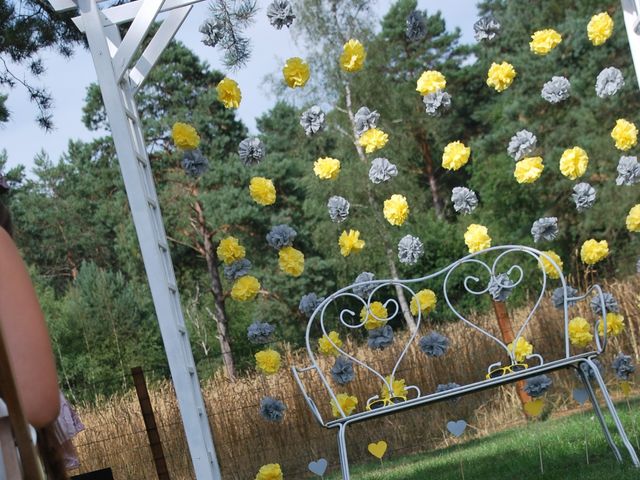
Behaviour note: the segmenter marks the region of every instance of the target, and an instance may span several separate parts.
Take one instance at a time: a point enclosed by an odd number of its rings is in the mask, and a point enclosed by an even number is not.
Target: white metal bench
[[[593,359],[603,353],[607,343],[606,308],[604,296],[598,285],[591,286],[585,294],[572,297],[568,296],[567,284],[560,268],[548,255],[533,248],[522,246],[497,246],[469,255],[430,275],[410,280],[375,280],[353,284],[330,295],[318,306],[310,318],[306,332],[306,346],[311,365],[302,368],[293,367],[292,372],[313,415],[322,427],[338,429],[338,444],[343,480],[350,479],[345,433],[348,425],[434,403],[525,379],[564,368],[575,368],[587,391],[605,436],[617,460],[622,463],[622,456],[610,433],[590,382],[585,372],[590,372],[599,386],[619,434],[635,466],[640,468],[640,462],[619,418],[604,381]],[[363,329],[365,322],[355,317],[363,306],[375,319],[369,308],[374,300],[381,301],[389,311],[384,323],[403,316],[398,303],[388,287],[400,285],[410,299],[416,297],[418,308],[419,300],[411,287],[437,279],[443,282],[438,296],[444,299],[447,306],[459,320],[501,347],[512,364],[518,363],[513,353],[505,343],[464,316],[453,306],[448,292],[456,275],[462,278],[461,285],[468,294],[479,296],[489,294],[489,280],[496,282],[500,273],[506,273],[513,283],[510,288],[515,289],[523,282],[527,268],[540,274],[540,291],[530,312],[515,334],[514,343],[520,338],[542,302],[550,280],[543,268],[534,268],[543,258],[559,273],[558,287],[562,288],[564,328],[557,333],[564,337],[564,355],[547,362],[539,353],[528,356],[528,363],[539,363],[519,371],[505,374],[496,378],[486,378],[448,390],[434,393],[422,394],[418,386],[409,386],[416,394],[415,398],[348,415],[341,408],[329,374],[323,370],[314,350],[316,343],[311,340],[327,335],[330,330],[324,322],[333,322],[349,330]],[[569,305],[586,298],[593,292],[598,296],[602,313],[593,322],[595,349],[575,353],[569,339]],[[423,317],[419,308],[416,318],[417,329],[412,334],[387,377],[380,372],[345,351],[327,336],[327,341],[342,355],[352,361],[355,368],[364,369],[372,378],[372,389],[385,384],[391,393],[393,389],[391,384],[400,364],[419,333]],[[321,382],[320,390],[327,393],[321,401],[327,403],[334,401],[340,414],[337,419],[325,420],[304,382]],[[355,293],[368,286],[372,291],[364,298]],[[496,362],[488,366],[488,372],[502,364],[497,357]],[[603,335],[598,335],[598,326],[603,323]],[[468,273],[467,269],[476,269],[475,273]],[[377,398],[372,396],[368,403]]]

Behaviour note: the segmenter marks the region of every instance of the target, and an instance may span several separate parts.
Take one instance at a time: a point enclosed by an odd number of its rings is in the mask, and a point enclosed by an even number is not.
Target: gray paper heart
[[[457,421],[449,421],[446,426],[449,432],[456,436],[456,437],[460,437],[464,432],[467,426],[467,422],[464,420],[459,420]]]
[[[577,388],[573,390],[572,395],[574,400],[581,405],[582,405],[586,402],[589,397],[588,392],[586,389],[582,388]]]
[[[324,474],[327,468],[328,464],[327,460],[323,458],[319,459],[320,460],[310,462],[308,466],[308,469],[313,473],[317,475],[322,477]]]

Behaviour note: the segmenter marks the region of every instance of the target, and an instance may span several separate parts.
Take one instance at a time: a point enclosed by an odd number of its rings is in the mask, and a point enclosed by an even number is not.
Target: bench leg
[[[608,427],[592,386],[586,373],[582,369],[578,367],[577,370],[579,376],[589,396],[590,401],[601,426],[604,435],[609,445],[613,452],[616,459],[619,463],[622,463],[622,457],[618,448],[614,442]]]
[[[346,435],[346,424],[340,424],[338,431],[338,446],[340,462],[343,480],[350,480],[350,476],[348,460],[345,433]]]
[[[598,369],[591,359],[587,359],[586,361],[591,367],[593,369],[594,375],[599,385],[606,403],[623,443],[627,449],[633,463],[635,467],[640,468],[640,461],[635,450],[626,433],[617,413],[615,406],[609,394],[604,381]]]

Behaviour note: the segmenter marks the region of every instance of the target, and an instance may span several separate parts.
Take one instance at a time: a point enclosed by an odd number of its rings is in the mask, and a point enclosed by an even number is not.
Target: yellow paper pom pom
[[[599,46],[605,43],[609,39],[613,32],[614,22],[607,12],[603,12],[592,17],[587,27],[587,36],[594,46]]]
[[[388,134],[377,128],[372,128],[367,130],[360,136],[359,140],[359,145],[365,148],[366,153],[371,153],[377,150],[383,148],[387,144],[388,140]]]
[[[354,396],[350,396],[345,393],[340,393],[335,396],[339,405],[346,416],[350,415],[355,409],[358,403],[358,399]],[[342,416],[334,399],[332,399],[330,403],[332,411],[333,417],[338,418]]]
[[[413,315],[416,316],[418,315],[418,301],[420,305],[420,310],[424,315],[434,310],[436,306],[437,300],[436,294],[432,290],[428,289],[423,289],[418,291],[415,296],[411,299],[410,306],[410,310]]]
[[[464,235],[464,239],[470,253],[474,253],[485,249],[491,247],[491,237],[489,236],[487,227],[477,224],[470,224]]]
[[[492,63],[492,64],[488,72],[487,81],[486,80],[487,85],[494,88],[498,92],[502,92],[508,88],[512,83],[517,74],[515,68],[510,64],[506,62],[502,62],[501,64]]]
[[[558,254],[553,251],[549,250],[550,251],[541,252],[552,260],[556,264],[560,271],[558,271],[551,261],[544,256],[540,256],[539,267],[545,272],[548,277],[552,279],[556,279],[560,278],[560,274],[563,268],[563,263],[561,259]]]
[[[624,119],[618,119],[611,133],[611,137],[615,140],[615,147],[620,150],[626,151],[635,146],[637,143],[638,130],[635,124]]]
[[[533,345],[528,342],[524,337],[519,337],[517,341],[514,349],[513,343],[509,343],[507,347],[509,351],[513,353],[514,357],[517,362],[521,362],[525,361],[527,356],[533,354]]]
[[[631,232],[640,232],[640,204],[636,204],[635,206],[631,208],[626,219],[626,223],[627,229]]]
[[[267,375],[271,375],[276,373],[279,371],[281,364],[281,355],[277,351],[270,349],[266,349],[261,351],[260,351],[255,354],[256,365],[258,370]]]
[[[366,306],[361,309],[360,316],[361,322],[365,322],[364,325],[365,329],[372,330],[384,326],[388,317],[388,312],[385,306],[380,301],[374,301],[370,305],[368,310]]]
[[[272,181],[269,179],[262,177],[253,177],[250,182],[249,190],[252,198],[255,202],[263,206],[272,205],[276,200],[276,191]]]
[[[532,183],[539,179],[544,169],[543,161],[542,157],[526,157],[516,163],[516,166],[514,172],[514,176],[519,184],[527,184]]]
[[[255,478],[255,480],[283,480],[283,474],[281,468],[279,464],[266,464],[261,467],[258,473]]]
[[[187,123],[175,122],[172,128],[172,138],[175,145],[179,148],[187,150],[196,149],[200,143],[200,138],[195,128]]]
[[[538,55],[546,55],[558,45],[562,40],[562,36],[556,31],[552,29],[543,29],[535,32],[531,37],[531,42],[529,43],[531,51]]]
[[[219,258],[227,265],[232,263],[245,257],[246,253],[245,248],[240,245],[238,240],[235,237],[231,236],[225,238],[221,240],[218,246],[216,251]]]
[[[361,42],[351,38],[343,47],[343,52],[340,57],[340,65],[342,69],[348,72],[355,72],[360,70],[363,68],[366,55],[365,49]]]
[[[392,396],[397,397],[407,397],[408,391],[404,379],[394,379],[390,376],[386,376],[385,379],[387,383],[383,384],[380,396],[383,399],[388,399]],[[391,384],[391,392],[388,385]]]
[[[429,70],[431,71],[424,71],[420,77],[417,82],[416,90],[423,96],[443,90],[446,86],[446,78],[441,72],[437,71]]]
[[[339,354],[339,351],[336,349],[342,347],[343,343],[339,336],[338,332],[334,331],[330,331],[328,335],[323,335],[318,341],[318,349],[323,355],[334,356]]]
[[[406,197],[398,194],[393,194],[390,198],[384,201],[383,213],[385,218],[391,225],[398,226],[402,225],[406,220],[410,210]]]
[[[455,141],[448,144],[443,151],[442,160],[442,167],[448,170],[458,170],[468,162],[471,152],[470,148],[465,146],[461,141]]]
[[[279,267],[283,272],[295,277],[300,276],[304,270],[304,254],[290,245],[279,249]]]
[[[582,261],[588,265],[592,265],[602,260],[608,256],[609,252],[608,244],[607,240],[597,241],[594,239],[589,239],[583,243],[580,253]]]
[[[610,312],[606,314],[607,330],[607,336],[616,336],[623,332],[625,328],[624,319],[623,315],[614,312]],[[598,326],[599,335],[602,336],[604,335],[604,324],[601,320]]]
[[[233,285],[231,292],[231,297],[237,301],[246,301],[253,300],[261,288],[259,281],[254,277],[250,275],[246,275],[237,279]]]
[[[588,166],[589,159],[585,150],[577,146],[570,149],[565,150],[562,155],[560,161],[560,170],[563,175],[569,179],[574,180],[584,175]]]
[[[340,171],[341,164],[339,160],[329,157],[320,158],[314,162],[314,171],[315,175],[321,179],[329,180],[333,180],[337,178]]]
[[[349,230],[348,233],[345,229],[342,233],[339,238],[339,243],[341,254],[345,257],[349,256],[352,253],[358,253],[363,249],[365,245],[365,241],[359,238],[360,232],[356,230]]]
[[[580,347],[585,347],[592,341],[593,337],[590,325],[586,319],[582,317],[575,317],[570,321],[568,325],[569,338],[571,344]]]
[[[300,58],[298,57],[292,57],[287,60],[283,69],[283,75],[286,83],[290,88],[303,87],[308,81],[310,74],[309,65]]]
[[[218,84],[216,88],[218,95],[218,100],[227,108],[238,108],[242,99],[241,91],[236,81],[228,78],[223,78]]]

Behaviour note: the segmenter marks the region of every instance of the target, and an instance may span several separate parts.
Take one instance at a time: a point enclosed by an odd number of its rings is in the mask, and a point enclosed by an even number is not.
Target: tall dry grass
[[[253,479],[261,464],[279,462],[288,479],[306,478],[306,466],[311,461],[324,456],[335,469],[338,464],[335,431],[322,429],[313,419],[288,369],[284,368],[275,376],[248,375],[232,384],[219,374],[203,382],[202,388],[215,438],[217,453],[225,479]],[[465,396],[455,404],[445,402],[354,425],[347,431],[350,461],[357,462],[367,458],[366,444],[382,439],[389,443],[389,455],[398,456],[411,452],[434,449],[456,442],[445,430],[446,421],[453,419],[467,419],[470,431],[464,436],[481,436],[525,420],[513,385]],[[76,438],[83,472],[111,466],[118,480],[156,478],[142,419],[135,394],[131,393],[103,401],[96,407],[80,407],[79,413],[87,428]],[[436,329],[451,338],[451,350],[444,357],[437,359],[426,358],[416,345],[409,350],[397,376],[429,393],[440,383],[455,382],[463,384],[483,379],[488,365],[500,359],[500,352],[475,331],[458,322],[440,326]],[[176,480],[193,478],[174,393],[170,384],[166,382],[153,386],[150,393],[172,478]],[[625,351],[639,360],[640,310],[638,306],[639,282],[637,278],[610,283],[603,287],[617,298],[625,315],[626,329],[624,334],[612,340],[602,361],[606,368],[606,376],[614,394],[618,390],[609,366],[612,358],[618,351]],[[561,315],[546,299],[525,332],[525,336],[548,361],[559,357],[564,350]],[[554,386],[546,397],[555,414],[577,406],[571,399],[571,390],[579,384],[574,373],[566,371],[553,374]],[[375,352],[350,342],[346,347],[373,366],[390,368],[408,335],[399,334],[393,346],[383,352]],[[268,395],[282,399],[287,405],[285,420],[278,425],[261,419],[258,410],[259,400]],[[379,383],[361,369],[346,391],[359,398],[361,410],[367,398],[381,390]],[[318,380],[307,379],[313,394],[326,419],[330,416],[328,395],[320,389]],[[305,354],[285,348],[284,366],[307,364]],[[493,314],[472,317],[477,324],[497,334]],[[519,309],[510,312],[514,325],[520,325],[529,310]],[[590,317],[588,301],[576,307],[570,314]],[[433,326],[422,325],[422,333],[428,332]]]

